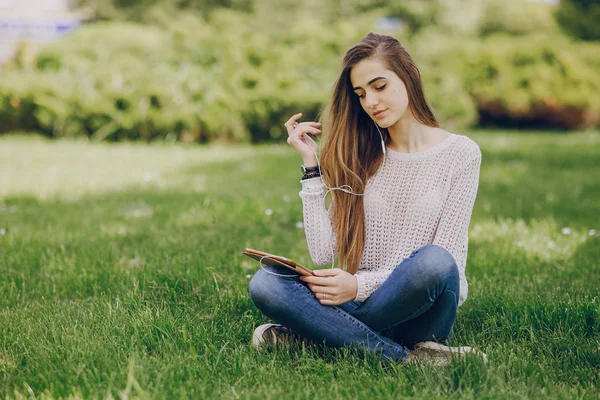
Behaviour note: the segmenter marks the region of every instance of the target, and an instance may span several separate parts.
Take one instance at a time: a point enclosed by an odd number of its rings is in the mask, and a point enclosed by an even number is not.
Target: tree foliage
[[[594,40],[600,40],[600,1],[596,0],[561,0],[560,5],[556,11],[556,19],[564,31],[568,34],[576,38],[589,41]]]
[[[22,57],[4,66],[0,79],[0,128],[4,131],[11,129],[37,129],[51,136],[85,135],[97,139],[116,140],[130,138],[206,141],[215,140],[255,141],[280,139],[284,134],[282,124],[292,114],[302,111],[307,119],[315,119],[329,97],[344,51],[371,31],[390,34],[400,40],[418,64],[424,83],[426,96],[445,129],[472,127],[481,121],[519,125],[529,123],[566,128],[599,126],[600,105],[599,44],[570,41],[559,30],[552,16],[553,7],[509,0],[511,7],[500,7],[490,0],[406,0],[399,4],[374,0],[364,2],[308,0],[302,3],[286,0],[276,2],[264,0],[231,1],[230,8],[219,7],[218,1],[138,0],[99,2],[84,0],[89,5],[96,4],[105,19],[114,11],[116,20],[88,23],[61,41],[44,47],[35,57]],[[400,30],[387,31],[377,23],[382,16],[399,16],[404,23]]]

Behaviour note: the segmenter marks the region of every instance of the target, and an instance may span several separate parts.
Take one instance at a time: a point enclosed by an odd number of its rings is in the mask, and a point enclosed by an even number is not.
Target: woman
[[[468,137],[447,132],[441,128],[425,99],[419,72],[410,56],[397,40],[389,36],[370,33],[344,55],[342,70],[324,114],[324,146],[320,163],[317,157],[318,146],[307,134],[321,134],[319,122],[298,122],[301,114],[294,115],[286,123],[288,142],[303,158],[302,199],[305,231],[310,255],[316,265],[330,264],[337,253],[341,267],[314,271],[317,276],[299,277],[280,266],[261,268],[251,280],[249,290],[252,301],[263,313],[278,323],[259,326],[254,332],[253,343],[256,348],[296,339],[335,347],[352,346],[361,347],[398,363],[419,359],[446,365],[454,353],[476,352],[468,347],[452,348],[440,344],[450,336],[458,308],[467,298],[466,265],[469,223],[478,188],[481,154],[478,145]],[[334,190],[331,207],[325,209],[325,195]],[[332,186],[326,193],[323,184]]]

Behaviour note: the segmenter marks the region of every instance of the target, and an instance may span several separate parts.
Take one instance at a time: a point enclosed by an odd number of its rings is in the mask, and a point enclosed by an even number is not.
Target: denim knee
[[[280,266],[265,266],[265,269],[261,268],[254,275],[249,283],[249,293],[252,300],[257,307],[263,306],[264,309],[267,306],[277,306],[277,303],[281,302],[287,291],[285,286],[294,280],[290,278],[294,276],[294,272],[291,272],[285,268]],[[267,269],[270,273],[264,270]],[[290,277],[286,277],[288,274]]]
[[[427,245],[413,252],[410,258],[417,257],[419,266],[418,271],[420,282],[427,286],[431,286],[444,281],[450,281],[457,284],[459,283],[459,271],[455,259],[449,251],[443,247],[438,245]]]
[[[269,288],[271,285],[269,281],[274,276],[267,273],[261,268],[255,273],[249,283],[249,294],[251,299],[254,303],[256,305],[268,303],[269,295]]]

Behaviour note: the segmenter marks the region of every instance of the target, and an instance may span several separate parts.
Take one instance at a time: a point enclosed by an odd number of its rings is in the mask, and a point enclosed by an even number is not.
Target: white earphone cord
[[[339,190],[344,192],[350,194],[358,196],[364,196],[366,193],[354,193],[352,189],[349,185],[344,185],[334,188],[330,188],[325,182],[322,175],[319,175],[320,179],[324,186],[328,189],[325,194],[323,201],[323,206],[325,209],[325,200],[327,195],[330,191]],[[381,138],[381,143],[382,149],[384,156],[380,170],[382,168],[385,161],[386,149],[384,140],[380,130],[376,123],[375,124]],[[262,259],[268,256],[263,256],[259,261],[262,269],[266,272],[275,275],[285,277],[296,277],[301,275],[283,275],[272,272],[265,269],[262,263]],[[317,154],[311,147],[311,151],[312,151],[316,158],[319,172],[321,169],[319,159]],[[331,268],[334,269],[335,259],[335,252],[332,246],[332,264]],[[344,189],[345,187],[350,189]]]

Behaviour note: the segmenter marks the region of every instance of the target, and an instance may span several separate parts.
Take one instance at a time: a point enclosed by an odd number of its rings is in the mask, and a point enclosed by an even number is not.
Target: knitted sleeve
[[[393,271],[393,269],[378,272],[370,271],[359,271],[354,275],[357,281],[358,287],[357,295],[353,301],[364,302],[389,276]]]
[[[332,208],[325,209],[325,195],[323,185],[320,177],[302,180],[302,189],[299,193],[303,203],[303,210],[304,228],[308,247],[311,258],[314,264],[320,266],[332,263],[333,250],[335,247],[335,236],[332,228],[331,217]]]
[[[459,306],[466,300],[468,292],[468,286],[465,273],[468,247],[468,231],[474,204],[478,189],[480,167],[481,163],[481,153],[478,146],[473,141],[468,153],[464,156],[466,160],[453,176],[449,194],[444,204],[442,212],[432,243],[444,247],[453,255],[459,270],[460,281]]]

